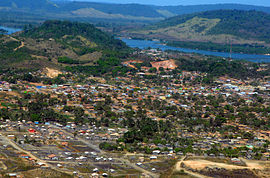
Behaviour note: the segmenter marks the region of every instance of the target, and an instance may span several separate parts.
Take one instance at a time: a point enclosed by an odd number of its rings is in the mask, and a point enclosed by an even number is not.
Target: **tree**
[[[157,71],[158,70],[154,67],[153,67],[149,69],[149,72],[152,73],[156,73]]]

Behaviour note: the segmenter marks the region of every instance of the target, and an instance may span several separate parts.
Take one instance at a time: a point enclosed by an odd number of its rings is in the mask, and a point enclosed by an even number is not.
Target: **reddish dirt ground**
[[[161,67],[163,67],[165,69],[174,69],[178,67],[175,62],[175,60],[171,59],[170,60],[155,62],[151,62],[151,65],[156,68],[159,69]]]

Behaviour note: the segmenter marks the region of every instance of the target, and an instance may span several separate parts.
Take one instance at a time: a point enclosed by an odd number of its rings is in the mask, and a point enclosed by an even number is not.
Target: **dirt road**
[[[48,163],[48,162],[37,157],[30,152],[25,150],[20,147],[15,143],[11,140],[6,137],[7,136],[1,135],[0,138],[4,140],[7,144],[8,143],[14,148],[20,152],[27,154],[29,156],[34,159],[38,162],[44,163],[47,167],[49,167],[54,170],[64,173],[72,175],[73,173],[74,172],[64,171],[59,169],[58,167],[54,166],[53,165]]]
[[[122,162],[122,163],[127,165],[145,174],[146,175],[147,175],[154,178],[158,178],[159,176],[159,175],[152,172],[146,170],[140,167],[135,164],[131,163],[129,160],[122,158],[112,158],[114,159]],[[98,146],[92,144],[87,140],[83,139],[79,137],[76,137],[77,140],[82,142],[99,153],[104,154],[102,155],[106,155],[107,153],[100,149],[99,148]],[[73,136],[73,134],[68,132],[67,131],[56,126],[52,126],[55,128],[59,129],[67,135],[71,136],[72,138]]]
[[[25,45],[26,44],[22,41],[21,40],[21,45],[13,50],[16,51],[19,49],[24,47]]]
[[[13,50],[16,51],[21,48],[25,46],[25,44],[22,40],[21,43],[21,45]],[[13,37],[10,37],[10,40],[11,38],[14,42],[15,41],[19,42],[19,40]]]
[[[189,171],[181,167],[181,165],[184,161],[186,158],[186,156],[184,157],[179,161],[176,163],[175,167],[175,171],[179,171],[184,170],[184,172],[194,177],[201,178],[210,178],[210,177],[199,174],[191,171]]]

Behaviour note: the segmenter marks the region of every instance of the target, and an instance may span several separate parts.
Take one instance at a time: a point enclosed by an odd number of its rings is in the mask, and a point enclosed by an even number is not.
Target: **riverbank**
[[[8,32],[7,33],[7,34],[11,34],[22,30],[17,28],[12,28],[8,27],[0,26],[0,29],[2,29]]]
[[[227,44],[220,44],[209,42],[199,42],[179,41],[173,41],[171,42],[167,42],[166,45],[174,47],[187,48],[192,49],[196,49],[209,51],[220,52],[229,52],[231,51],[236,53],[247,54],[251,54],[262,55],[269,54],[270,52],[270,48],[260,45],[241,44],[231,44],[233,45]]]
[[[150,48],[148,47],[155,49],[160,49],[164,51],[167,50],[174,50],[182,52],[191,53],[196,53],[204,55],[215,56],[226,58],[230,58],[237,60],[244,60],[252,62],[261,63],[270,63],[270,56],[266,55],[248,54],[235,53],[221,52],[209,51],[205,50],[191,49],[186,48],[174,47],[162,44],[159,43],[162,43],[158,41],[140,40],[136,39],[121,38],[127,45],[133,48],[138,48],[143,49]]]

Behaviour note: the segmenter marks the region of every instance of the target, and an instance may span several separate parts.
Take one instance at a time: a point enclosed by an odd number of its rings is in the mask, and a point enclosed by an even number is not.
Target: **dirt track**
[[[229,164],[223,163],[214,162],[206,160],[200,159],[200,158],[193,160],[185,160],[185,157],[178,162],[177,163],[175,167],[175,171],[179,171],[184,170],[185,172],[186,173],[192,176],[197,177],[208,178],[208,176],[205,176],[198,173],[197,172],[204,170],[207,168],[221,168],[225,170],[232,171],[250,170],[252,173],[254,169],[263,171],[264,170],[270,169],[270,164],[266,164],[266,162],[264,161],[248,160],[242,159],[246,164],[248,166],[242,166]],[[182,166],[183,163],[185,167]],[[195,171],[190,171],[193,170]]]
[[[185,157],[184,156],[181,160],[176,163],[175,167],[175,171],[179,171],[184,170],[185,172],[186,173],[192,176],[199,178],[208,178],[210,177],[206,176],[193,172],[187,170],[181,167],[181,164],[186,161],[183,161],[187,158]]]
[[[13,50],[16,51],[19,49],[24,47],[25,45],[26,44],[22,41],[21,40],[21,45]]]

